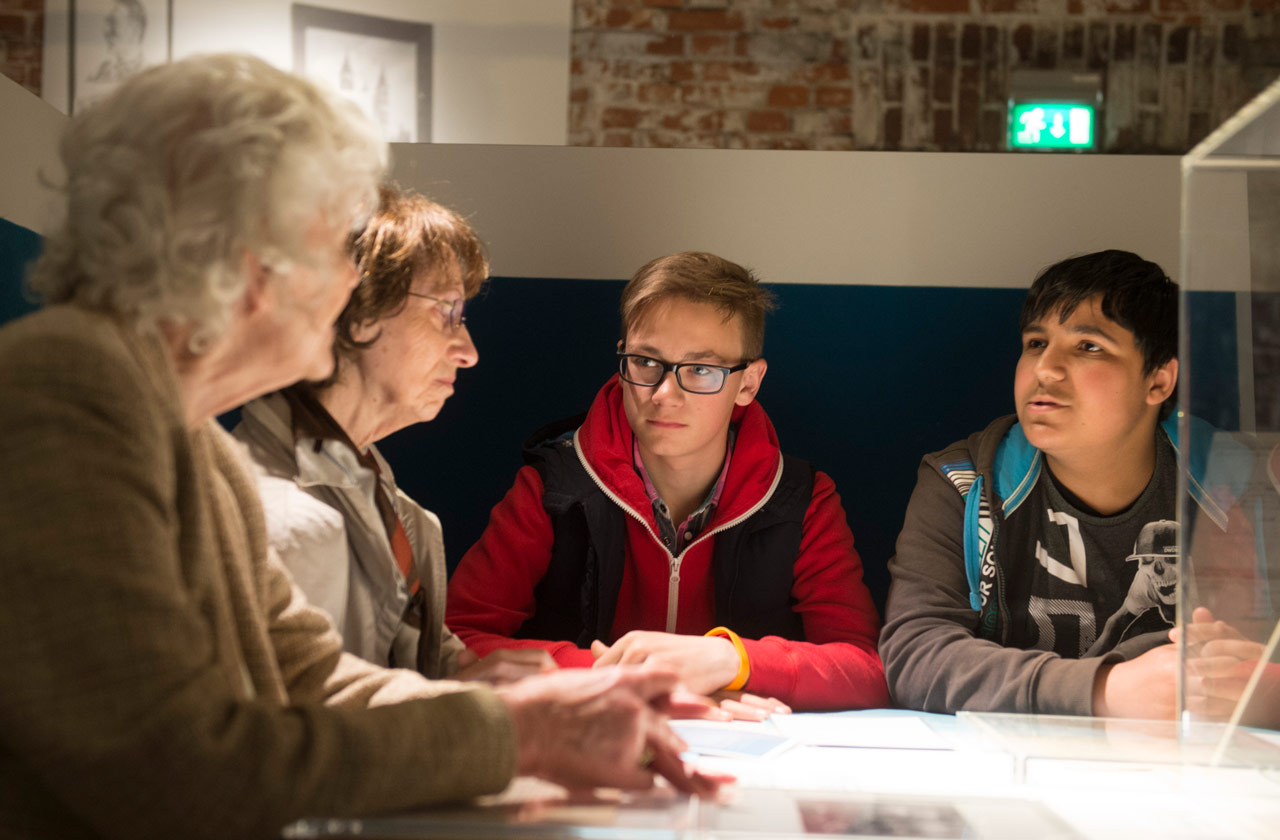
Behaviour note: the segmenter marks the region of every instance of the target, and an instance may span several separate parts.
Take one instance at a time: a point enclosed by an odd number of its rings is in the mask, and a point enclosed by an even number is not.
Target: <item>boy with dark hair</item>
[[[447,624],[476,653],[521,646],[545,648],[563,667],[653,661],[678,672],[691,691],[743,690],[807,710],[879,706],[888,698],[875,642],[878,621],[832,479],[780,451],[773,427],[755,399],[767,367],[761,356],[765,315],[772,299],[748,270],[708,253],[680,253],[652,261],[637,272],[623,292],[619,372],[604,385],[587,414],[547,427],[531,438],[513,488],[492,512],[489,527],[461,562],[449,586]],[[729,710],[750,714],[730,697]]]
[[[1125,251],[1110,250],[1065,260],[1045,270],[1031,287],[1021,314],[1022,352],[1015,374],[1016,415],[1002,417],[977,434],[924,458],[890,569],[893,577],[881,641],[891,693],[902,706],[940,712],[974,710],[1167,718],[1175,711],[1176,650],[1168,643],[1177,573],[1177,422],[1169,415],[1177,379],[1177,287],[1157,265]],[[1187,487],[1213,521],[1225,527],[1225,514],[1192,476]]]

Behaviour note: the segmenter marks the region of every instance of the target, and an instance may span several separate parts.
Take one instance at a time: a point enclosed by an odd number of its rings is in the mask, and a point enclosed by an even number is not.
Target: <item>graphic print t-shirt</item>
[[[1128,509],[1112,516],[1101,516],[1088,510],[1054,479],[1045,463],[1037,484],[1014,519],[1005,523],[1024,533],[1009,533],[1009,545],[1028,546],[1028,552],[1015,558],[1009,580],[1008,603],[1012,614],[1011,643],[1020,648],[1052,651],[1069,658],[1102,655],[1123,641],[1172,627],[1177,574],[1176,461],[1172,447],[1164,435],[1157,435],[1155,473],[1145,490]]]

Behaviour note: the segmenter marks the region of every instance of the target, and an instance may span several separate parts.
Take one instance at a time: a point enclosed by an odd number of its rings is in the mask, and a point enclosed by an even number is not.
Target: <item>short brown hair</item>
[[[352,251],[361,279],[335,324],[334,357],[350,359],[377,339],[358,341],[353,334],[358,327],[372,324],[398,313],[406,305],[414,277],[420,272],[455,261],[459,266],[466,298],[473,298],[487,278],[489,267],[483,245],[471,225],[457,213],[419,194],[404,190],[394,184],[379,187],[379,208],[362,231],[352,239]],[[318,387],[332,384],[333,377]]]
[[[652,260],[637,271],[624,289],[621,300],[622,339],[625,345],[628,332],[654,304],[673,298],[712,304],[724,314],[726,322],[736,315],[741,321],[745,359],[753,360],[762,357],[765,315],[774,309],[774,296],[762,286],[753,272],[737,264],[707,252],[681,252]]]

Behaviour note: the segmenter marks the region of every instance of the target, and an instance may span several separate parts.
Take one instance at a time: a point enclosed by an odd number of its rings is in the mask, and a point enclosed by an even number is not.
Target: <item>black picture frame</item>
[[[291,6],[294,67],[296,72],[325,82],[359,105],[381,128],[385,139],[391,142],[430,142],[431,133],[432,27],[429,23],[411,22],[322,8],[296,3]]]

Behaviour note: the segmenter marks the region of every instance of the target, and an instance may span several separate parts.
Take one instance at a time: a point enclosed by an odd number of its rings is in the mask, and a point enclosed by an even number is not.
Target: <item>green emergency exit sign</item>
[[[1011,149],[1088,149],[1094,147],[1095,131],[1094,107],[1088,105],[1053,103],[1019,103],[1011,107],[1009,145]]]

